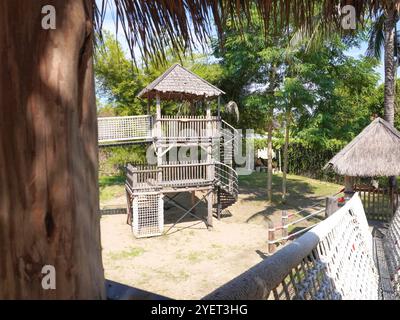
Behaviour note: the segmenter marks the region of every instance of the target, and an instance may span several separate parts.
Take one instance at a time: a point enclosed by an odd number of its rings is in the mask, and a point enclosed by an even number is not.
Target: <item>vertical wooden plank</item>
[[[275,245],[276,244],[272,243],[275,239],[275,229],[273,221],[269,220],[268,223],[268,253],[270,254],[274,253],[275,249]]]
[[[338,200],[334,197],[328,197],[326,198],[326,202],[325,217],[327,218],[330,216],[339,209],[337,201]]]
[[[375,214],[375,205],[376,207],[375,202],[375,194],[376,190],[374,189],[373,188],[372,195],[372,214],[371,216]]]
[[[282,232],[282,238],[284,238],[288,236],[288,225],[287,227],[288,219],[288,212],[285,210],[284,209],[281,213]],[[287,242],[286,238],[284,241],[283,239],[283,243],[285,243]]]
[[[213,206],[213,202],[212,204],[213,198],[212,191],[210,190],[211,191],[208,195],[207,198],[207,212],[208,210],[207,220],[208,228],[211,229],[213,228],[213,216],[212,212]]]
[[[367,213],[368,211],[367,218],[370,213],[371,209],[371,189],[369,186],[368,194],[368,198],[367,203],[368,203],[366,211]]]
[[[194,207],[196,203],[196,195],[195,191],[192,191],[191,194],[191,207]],[[194,213],[196,213],[196,208],[193,208],[192,211]]]

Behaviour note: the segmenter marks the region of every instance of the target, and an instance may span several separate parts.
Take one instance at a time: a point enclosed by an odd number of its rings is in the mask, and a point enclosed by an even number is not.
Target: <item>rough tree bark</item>
[[[89,0],[9,0],[0,2],[0,162],[0,299],[91,299],[104,298],[104,279],[101,255],[98,198],[98,181],[97,124],[95,101],[92,52],[93,48],[93,2]],[[41,10],[43,5],[53,5],[56,10],[56,30],[44,30],[41,26]],[[43,265],[53,265],[56,270],[56,290],[43,290],[41,283]]]
[[[386,19],[385,17],[384,32],[385,39],[384,48],[384,54],[385,81],[384,86],[384,114],[385,120],[394,126],[394,117],[395,95],[395,61],[394,57],[395,31],[395,25],[396,17],[395,9],[393,1],[388,5],[385,11]]]
[[[384,67],[385,71],[384,94],[384,117],[387,122],[394,126],[395,108],[396,82],[396,70],[397,66],[395,60],[395,42],[396,33],[395,35],[396,14],[395,1],[388,1],[385,10],[384,37]],[[393,176],[389,178],[389,186],[391,190],[397,188],[397,178]]]

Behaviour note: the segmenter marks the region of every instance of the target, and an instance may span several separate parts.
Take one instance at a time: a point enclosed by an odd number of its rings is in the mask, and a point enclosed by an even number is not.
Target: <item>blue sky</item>
[[[346,54],[348,54],[350,56],[357,58],[361,56],[365,56],[367,49],[367,44],[365,41],[361,46],[360,48],[353,48],[347,51]],[[384,79],[384,66],[383,61],[381,61],[379,66],[376,69],[376,70],[380,75],[380,83],[382,83]]]
[[[121,25],[119,25],[119,30],[117,35],[116,32],[115,21],[115,15],[114,8],[110,5],[105,18],[103,25],[103,29],[111,32],[112,34],[116,34],[117,38],[121,44],[123,48],[128,54],[129,48],[126,41],[124,33],[123,33]],[[353,57],[358,58],[365,55],[367,48],[367,43],[362,43],[359,48],[355,47],[347,51],[346,54]],[[376,69],[377,73],[381,76],[380,83],[382,83],[384,78],[384,68],[382,61]],[[96,0],[97,4],[102,0]]]

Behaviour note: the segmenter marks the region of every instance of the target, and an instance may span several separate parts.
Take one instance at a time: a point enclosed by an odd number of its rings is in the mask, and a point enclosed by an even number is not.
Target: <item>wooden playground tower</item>
[[[233,165],[234,150],[238,135],[237,130],[223,120],[220,115],[220,96],[225,93],[180,65],[176,63],[162,75],[139,93],[138,97],[148,101],[148,114],[143,116],[99,118],[99,145],[104,146],[137,143],[145,143],[154,147],[156,162],[138,165],[128,164],[126,175],[126,185],[128,220],[136,237],[145,237],[161,235],[164,231],[164,199],[184,211],[177,223],[187,215],[196,216],[195,209],[203,199],[207,201],[207,217],[205,224],[211,228],[214,212],[219,219],[222,210],[230,206],[238,199],[238,177]],[[205,108],[205,115],[187,115],[167,116],[162,114],[162,105],[164,101],[189,102],[192,112],[197,105],[202,104]],[[191,208],[187,208],[175,201],[176,195],[185,192],[191,194]],[[217,115],[212,116],[210,102],[214,99],[218,99]],[[156,106],[156,115],[150,115],[150,106],[155,100]],[[191,157],[183,159],[174,155],[185,155],[190,150]],[[199,190],[203,195],[200,199],[196,199],[195,194]]]

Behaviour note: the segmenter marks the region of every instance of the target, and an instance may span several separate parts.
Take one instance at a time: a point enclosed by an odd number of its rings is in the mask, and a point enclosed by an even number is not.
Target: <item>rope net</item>
[[[361,202],[357,196],[352,201],[351,206],[345,208],[322,223],[310,232],[319,238],[318,244],[312,250],[298,265],[292,268],[280,285],[273,289],[270,295],[276,299],[335,300],[343,299],[350,300],[378,299],[379,289],[379,275],[374,263],[372,247],[372,237],[370,233]]]
[[[379,275],[374,260],[373,241],[359,195],[355,194],[352,199],[335,213],[299,238],[235,279],[208,295],[204,299],[268,299],[287,300],[291,299],[310,300],[374,300],[379,299],[380,295]]]
[[[131,116],[129,117],[116,117],[98,118],[98,139],[99,143],[122,141],[133,140],[146,140],[152,137],[152,116]]]
[[[391,282],[397,299],[400,299],[400,207],[394,216],[392,221],[387,231],[384,243],[384,250]]]
[[[132,229],[134,234],[136,238],[157,236],[163,233],[164,224],[164,220],[163,199],[161,194],[157,192],[152,193],[143,193],[138,195],[134,195],[132,203],[133,216],[132,223]]]

